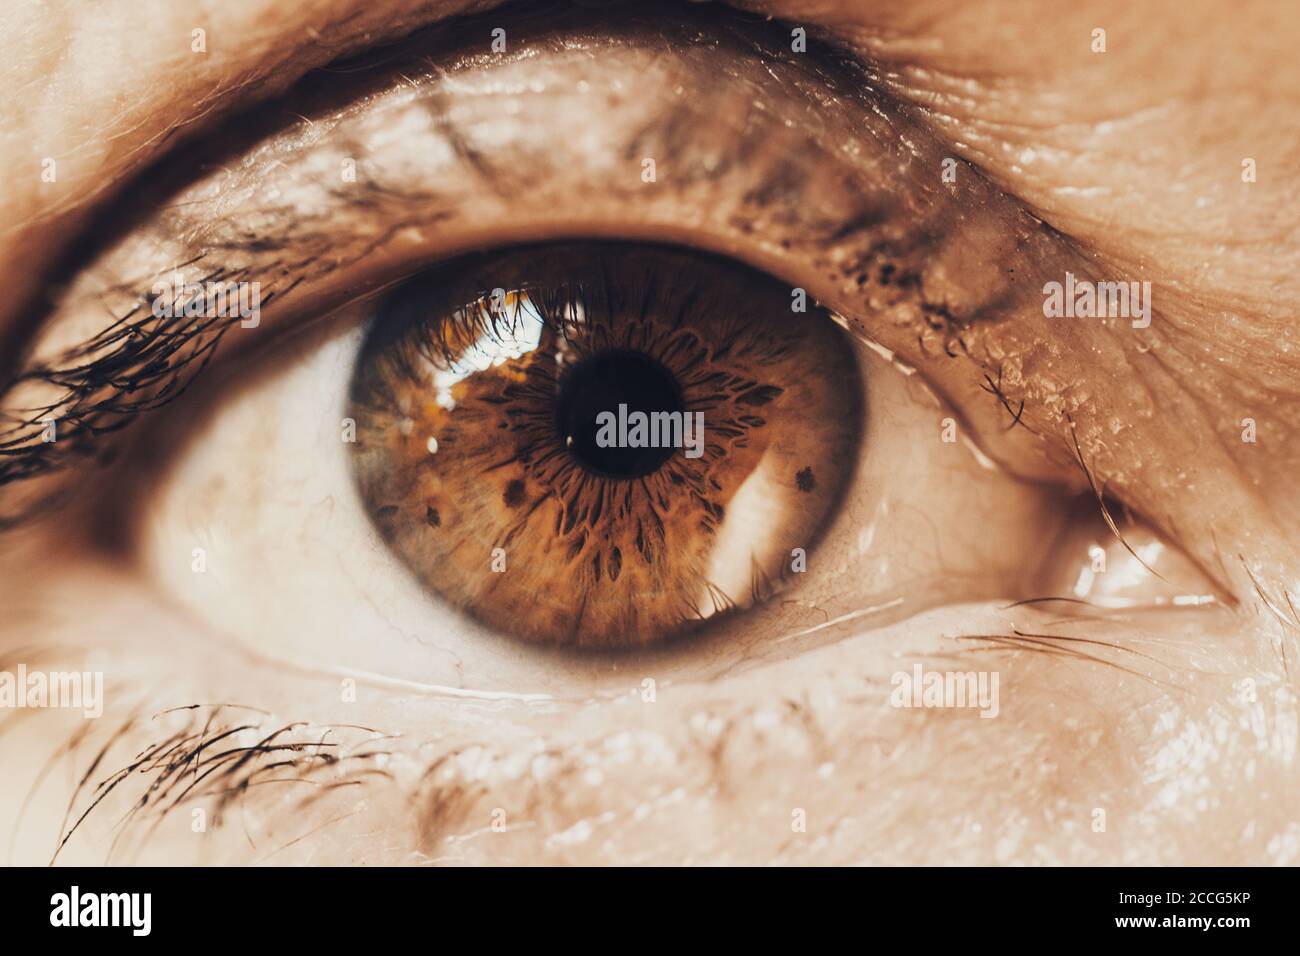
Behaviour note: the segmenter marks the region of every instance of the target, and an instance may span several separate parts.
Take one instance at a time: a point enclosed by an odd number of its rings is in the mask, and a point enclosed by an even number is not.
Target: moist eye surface
[[[775,279],[728,260],[658,245],[568,243],[477,254],[408,280],[383,302],[354,370],[349,415],[357,424],[351,464],[364,507],[389,546],[434,596],[494,629],[536,642],[598,648],[641,645],[685,633],[705,621],[764,602],[800,572],[852,477],[863,428],[860,371],[845,332]]]

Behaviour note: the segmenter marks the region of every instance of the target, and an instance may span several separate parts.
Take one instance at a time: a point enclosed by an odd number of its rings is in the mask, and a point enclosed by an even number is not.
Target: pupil
[[[653,473],[678,449],[671,447],[628,447],[629,442],[603,447],[596,441],[600,430],[596,417],[605,411],[615,416],[614,437],[618,439],[619,404],[626,405],[627,432],[631,434],[634,413],[642,413],[648,418],[654,412],[684,412],[681,391],[672,373],[651,357],[637,351],[610,351],[590,357],[573,367],[562,379],[556,407],[557,429],[569,452],[587,469],[615,480],[633,478]],[[648,427],[644,431],[647,442],[658,430]]]

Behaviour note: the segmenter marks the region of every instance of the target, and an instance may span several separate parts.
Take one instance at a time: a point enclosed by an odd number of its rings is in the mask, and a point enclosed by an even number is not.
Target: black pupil
[[[618,417],[620,404],[626,405],[627,416],[639,411],[647,416],[655,412],[683,413],[681,392],[673,375],[657,361],[642,353],[633,351],[615,351],[595,355],[574,366],[562,379],[556,406],[557,428],[570,453],[586,468],[604,476],[617,479],[635,478],[654,472],[678,449],[671,447],[627,447],[621,444],[602,448],[597,442],[598,431],[597,416],[604,411]]]

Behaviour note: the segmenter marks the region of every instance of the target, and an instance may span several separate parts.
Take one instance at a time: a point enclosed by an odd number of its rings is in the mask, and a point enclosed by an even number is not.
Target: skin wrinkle
[[[1266,362],[1272,386],[1289,388],[1299,372],[1289,323],[1296,294],[1300,192],[1292,175],[1244,185],[1238,176],[1243,155],[1282,171],[1300,145],[1294,125],[1270,123],[1262,103],[1293,104],[1300,99],[1300,68],[1287,52],[1295,11],[1267,2],[1246,4],[1225,24],[1197,3],[1154,25],[1130,5],[1103,3],[1075,9],[1042,2],[1037,17],[1024,4],[943,5],[941,17],[924,4],[899,7],[809,2],[781,12],[826,22],[834,35],[856,43],[881,65],[881,79],[894,94],[922,105],[921,114],[991,178],[1028,202],[1041,218],[1093,249],[1103,276],[1156,278],[1158,321],[1172,323],[1183,339],[1200,340],[1208,356],[1197,371],[1215,377],[1214,386],[1231,388],[1236,377],[1259,378]],[[1296,500],[1294,442],[1289,442],[1291,416],[1266,399],[1211,425],[1229,435],[1247,414],[1277,430],[1269,485],[1288,489],[1276,499]],[[1088,43],[1095,26],[1107,27],[1111,41],[1106,55],[1091,54]],[[1251,357],[1220,380],[1216,368],[1224,351]],[[1226,50],[1243,51],[1213,76],[1184,64],[1223,62]],[[941,97],[952,87],[964,93],[956,104]],[[1275,574],[1296,558],[1270,560]],[[1112,83],[1116,70],[1132,77],[1130,82]],[[1238,573],[1234,587],[1249,588]],[[1089,446],[1102,436],[1083,435]],[[1028,152],[1033,162],[1016,162]]]
[[[277,272],[290,269],[282,262],[281,248],[295,247],[299,264],[292,268],[295,286],[370,256],[393,235],[415,223],[423,227],[445,221],[455,208],[445,194],[402,190],[391,177],[380,183],[362,176],[361,190],[332,190],[332,197],[375,216],[403,214],[403,218],[358,248],[342,252],[328,224],[335,212],[332,207],[313,215],[292,204],[264,207],[250,215],[244,196],[265,175],[259,170],[231,183],[225,170],[169,205],[145,237],[160,248],[150,256],[156,265],[145,278],[122,282],[115,277],[138,267],[133,245],[127,245],[123,263],[111,261],[98,267],[110,281],[74,286],[66,312],[90,312],[116,299],[118,315],[140,308],[150,300],[149,289],[157,275],[165,274],[163,263],[195,263],[185,274],[187,282],[210,277],[262,281],[266,298],[281,292]],[[707,182],[742,161],[768,168],[763,159],[776,163],[772,178],[749,193],[752,199],[780,199],[780,208],[766,211],[770,217],[799,208],[799,199],[780,183],[788,171],[780,152],[760,133],[752,131],[735,146],[729,144]],[[635,134],[628,153],[652,149],[661,155],[687,155],[698,115],[714,111],[706,104],[690,104],[685,112],[671,112],[667,121],[658,113]],[[317,155],[330,134],[335,134],[334,150],[338,156],[361,157],[363,171],[370,150],[337,119],[318,117],[302,130],[298,153],[315,143]],[[848,214],[848,219],[804,224],[799,214],[785,213],[790,222],[809,232],[798,240],[806,244],[820,241],[808,226],[826,230],[830,237],[847,242],[863,231],[886,225],[883,210]],[[461,179],[467,170],[495,195],[509,195],[530,185],[524,182],[507,186],[509,167],[472,160],[456,173]],[[437,129],[460,157],[466,153],[454,113],[439,108],[449,94],[442,81],[427,96]],[[53,448],[38,441],[43,411],[30,414],[25,441],[45,457],[79,451],[75,443]],[[935,205],[930,218],[913,227],[915,236],[945,232],[952,216]],[[259,147],[254,156],[281,166],[282,147]],[[308,153],[306,176],[325,163]],[[215,250],[233,250],[233,255],[212,265]],[[244,200],[237,220],[226,210]],[[46,368],[27,373],[37,378],[50,376]],[[689,186],[697,180],[680,175],[680,183]],[[980,308],[995,311],[1005,299]],[[249,219],[259,225],[255,232],[248,227]],[[750,221],[741,221],[742,228],[753,229]],[[26,406],[49,404],[27,400]],[[433,76],[443,81],[441,68]]]
[[[1067,412],[1072,423],[1071,429],[1083,444],[1090,470],[1102,475],[1108,486],[1117,494],[1128,497],[1138,511],[1155,519],[1167,514],[1156,503],[1154,493],[1141,494],[1134,486],[1143,482],[1164,482],[1164,458],[1153,461],[1145,451],[1146,443],[1140,440],[1121,441],[1129,434],[1141,434],[1134,427],[1131,390],[1127,393],[1124,414],[1129,420],[1129,431],[1115,439],[1108,438],[1103,430],[1103,422],[1116,420],[1117,410],[1108,412],[1097,398],[1097,393],[1072,384],[1069,388],[1077,390],[1077,395],[1072,395],[1060,385],[1051,383],[1052,376],[1031,376],[1021,372],[1014,378],[1022,390],[1008,397],[1018,402],[1024,401],[1029,411],[1021,416],[1023,421],[1043,423],[1030,430],[1036,434],[1055,434],[1055,443],[1016,444],[1020,433],[1010,432],[1004,439],[996,435],[1003,425],[998,419],[1002,412],[996,408],[985,408],[981,417],[968,419],[975,430],[985,436],[986,451],[1011,467],[1023,467],[1030,458],[1047,454],[1055,466],[1049,474],[1058,480],[1067,477],[1074,461],[1073,449],[1063,439],[1064,418]],[[960,308],[947,303],[935,307],[934,299],[942,301],[954,296],[968,297],[970,266],[957,252],[958,262],[961,267],[949,270],[959,278],[950,280],[944,271],[943,256],[933,257],[924,266],[916,268],[913,282],[922,296],[923,308],[931,316],[940,316],[943,323],[936,330],[948,342],[952,321],[941,317],[946,312],[950,317],[955,310],[960,317],[960,325],[974,323],[981,317],[981,305],[965,301]],[[1043,239],[1036,245],[1027,245],[1024,237],[1033,235],[1033,224],[1027,221],[1024,232],[1015,233],[1016,253],[1028,259],[1020,267],[1020,281],[1005,286],[1002,299],[993,298],[992,303],[1009,311],[1038,310],[1042,300],[1038,290],[1041,283],[1024,281],[1024,275],[1059,275],[1072,268],[1079,276],[1093,274],[1090,264],[1078,259],[1071,266],[1064,250],[1059,254],[1067,259],[1050,272],[1044,263],[1049,260],[1050,239]],[[224,243],[213,233],[220,230],[225,217],[220,204],[211,216],[212,225],[196,227],[186,224],[196,219],[204,207],[188,203],[176,208],[176,219],[164,218],[158,231],[159,241],[164,248],[171,246],[175,251],[156,256],[155,263],[191,260],[216,238],[218,247]],[[1003,345],[993,340],[1025,337],[1003,322],[995,332],[986,329],[963,334],[958,339],[965,353],[976,359],[985,370],[996,368],[1000,374],[1016,363],[1008,365]],[[1054,367],[1072,362],[1061,350],[1059,341],[1091,334],[1090,330],[1072,330],[1054,337],[1039,337],[1034,341],[1012,346],[1012,356],[1021,349]],[[926,371],[943,371],[937,377],[940,391],[951,399],[959,392],[984,387],[978,369],[972,369],[962,376],[960,385],[954,381],[951,369],[938,370],[930,363]],[[840,235],[842,245],[851,249],[861,235],[867,251],[854,254],[869,263],[879,249],[891,247],[887,237],[885,246],[878,245],[877,232],[871,228]],[[946,242],[940,247],[946,255],[952,249],[960,249],[960,238],[966,233],[944,228],[942,224],[945,216],[943,203],[931,203],[929,207],[938,234],[946,236]],[[1216,566],[1211,543],[1203,536],[1183,542],[1199,557],[1202,568],[1211,570]],[[930,223],[923,219],[915,229],[912,242],[920,241],[923,246],[902,249],[919,258],[928,248]],[[846,277],[862,268],[859,264],[847,266],[830,255],[819,268],[843,271]],[[1197,529],[1199,523],[1176,515],[1167,515],[1165,519],[1167,532],[1174,527]],[[1238,571],[1222,584],[1239,593],[1248,592],[1248,583]],[[332,258],[321,248],[310,252],[313,258],[327,262],[333,267],[338,261],[336,252]],[[374,253],[384,236],[369,241],[353,258]],[[308,141],[320,142],[326,130],[309,127],[304,131]],[[1208,459],[1202,466],[1208,471],[1224,471],[1225,462]],[[923,278],[927,273],[944,281],[943,291],[937,291]],[[858,327],[866,336],[881,337],[876,323]],[[1170,452],[1170,457],[1189,460],[1194,456],[1193,448]],[[674,129],[690,129],[687,123],[669,120],[663,127],[670,133]],[[914,313],[902,310],[895,322],[914,321]],[[673,154],[672,140],[663,140],[658,144],[661,150]],[[904,270],[895,286],[906,288],[904,279],[914,273]],[[848,285],[842,294],[856,296],[861,290]],[[192,237],[177,248],[172,236]],[[461,137],[453,121],[450,127],[453,141]],[[870,222],[852,214],[848,218],[849,223]],[[29,429],[35,437],[41,431],[34,420]],[[887,121],[882,137],[893,132],[893,124]],[[1284,562],[1278,558],[1268,558],[1275,568]],[[966,198],[980,195],[977,187],[966,186],[973,193]],[[991,199],[974,199],[976,205],[991,203]],[[1076,379],[1080,372],[1073,368],[1066,374]],[[892,347],[899,348],[899,341],[883,340]],[[1241,545],[1225,542],[1233,550],[1241,550]],[[833,237],[842,227],[834,226],[829,231]],[[1257,513],[1266,514],[1266,509],[1256,505]],[[1160,336],[1161,332],[1148,330],[1153,338]],[[400,226],[389,229],[388,235],[395,234]],[[144,295],[137,293],[132,296],[137,302]],[[1164,314],[1162,310],[1156,316],[1163,323]],[[1285,561],[1300,560],[1289,554]],[[270,149],[270,154],[278,157],[278,150]],[[1130,340],[1122,348],[1134,348]],[[1143,346],[1139,343],[1136,347],[1140,356]],[[297,278],[303,282],[308,277],[300,274]],[[250,254],[248,261],[255,261],[255,254]],[[1007,303],[1014,303],[1017,309],[1010,309]],[[945,344],[945,352],[952,352],[951,347]],[[1228,422],[1215,427],[1229,428]],[[994,439],[989,441],[988,432],[993,432]],[[322,231],[317,234],[323,240],[326,234]],[[746,228],[745,220],[740,221],[741,228]],[[475,170],[475,164],[470,162],[469,169]],[[1106,345],[1115,354],[1111,342]],[[1146,413],[1153,418],[1154,409]],[[1166,495],[1163,487],[1158,494]],[[647,128],[659,128],[650,123]],[[1121,345],[1117,338],[1113,345]],[[1081,351],[1089,346],[1081,344]],[[231,271],[223,266],[221,271]],[[1003,447],[1010,440],[1010,447]]]
[[[52,19],[50,5],[33,0],[24,9],[12,9],[9,35],[23,49],[57,50],[55,64],[43,64],[43,95],[8,99],[6,123],[0,125],[0,156],[10,169],[31,169],[38,186],[42,158],[53,157],[59,164],[59,180],[40,189],[9,191],[0,196],[0,210],[7,225],[0,233],[0,257],[12,293],[0,307],[0,355],[16,349],[11,323],[25,301],[37,291],[35,280],[58,253],[57,242],[85,222],[85,211],[153,159],[178,133],[196,137],[207,123],[259,98],[281,92],[307,71],[361,45],[404,35],[423,23],[494,4],[436,0],[398,0],[380,5],[329,0],[304,0],[287,9],[271,0],[212,5],[203,11],[163,2],[141,3],[128,0],[98,6],[95,16],[109,29],[91,29],[72,3],[63,21]],[[124,97],[115,79],[125,61],[141,72],[155,69],[173,80],[152,85],[138,97]],[[207,30],[208,54],[191,53],[191,31],[198,26]],[[157,57],[151,65],[141,61],[142,50]]]
[[[216,707],[185,707],[169,717],[176,730],[162,737],[158,718],[115,731],[113,753],[142,755],[125,766],[110,753],[88,784],[96,794],[116,779],[147,801],[121,796],[125,817],[103,805],[93,812],[127,824],[110,828],[116,852],[149,858],[148,830],[157,831],[167,813],[180,807],[207,806],[213,819],[237,804],[266,828],[246,837],[259,853],[291,849],[305,807],[330,795],[317,787],[304,796],[289,781],[314,778],[325,787],[360,787],[375,803],[407,807],[397,828],[411,827],[421,835],[414,860],[457,862],[478,860],[489,833],[497,860],[568,860],[569,845],[557,837],[598,820],[601,832],[634,832],[648,820],[637,808],[674,792],[611,790],[605,781],[616,766],[640,766],[652,781],[663,767],[688,765],[687,789],[744,798],[765,761],[792,752],[811,775],[845,747],[847,731],[856,752],[873,745],[878,751],[869,769],[882,840],[854,862],[891,862],[918,855],[917,847],[891,845],[888,835],[913,831],[920,816],[928,827],[947,831],[961,819],[926,818],[926,808],[886,799],[889,789],[906,790],[925,779],[930,794],[949,794],[945,782],[965,789],[973,808],[985,799],[978,778],[957,782],[943,767],[953,736],[967,733],[953,712],[920,712],[906,736],[871,734],[883,698],[869,676],[841,675],[827,683],[807,685],[800,695],[728,705],[723,688],[709,689],[682,737],[655,722],[631,733],[594,724],[587,739],[566,732],[542,745],[535,736],[507,734],[490,743],[470,737],[417,742],[365,727],[353,729],[346,753],[360,765],[383,753],[380,765],[346,772],[338,763],[316,759],[322,730],[235,708],[224,717]],[[1048,699],[1102,724],[1084,735],[1069,760],[1048,733],[1033,732],[998,756],[1009,767],[1040,768],[1038,805],[1050,813],[1080,798],[1073,776],[1094,761],[1105,767],[1128,732],[1119,727],[1142,708],[1110,711],[1078,687],[1079,674],[1048,663],[1051,653],[1022,639],[1017,653],[995,648],[978,654],[1004,658],[1004,679],[1014,679],[1016,661],[1035,660]],[[830,824],[825,819],[804,841],[786,841],[779,854],[789,863],[834,852],[820,837]],[[1039,846],[1037,862],[1093,861],[1086,839]],[[989,840],[1015,841],[1026,823],[1015,811],[993,824]],[[987,667],[954,651],[937,650],[922,656],[927,666]],[[1168,809],[1160,805],[1157,786],[1134,826],[1159,829]],[[493,807],[503,807],[510,825],[504,837],[483,827]],[[240,750],[267,740],[282,726],[294,729],[274,743],[297,751]],[[1203,756],[1171,754],[1164,742],[1155,743],[1151,760],[1203,760]],[[285,753],[306,754],[283,779],[277,771]],[[624,862],[684,862],[670,856],[621,857]],[[230,733],[247,724],[249,744],[235,745]],[[243,839],[228,844],[202,847],[205,853],[231,852]],[[851,701],[859,716],[841,721],[838,709]],[[1126,688],[1135,699],[1155,699],[1137,683]],[[734,842],[720,859],[747,860]],[[1134,668],[1151,668],[1158,656],[1138,655]],[[356,792],[337,796],[344,807],[356,801]],[[1163,643],[1158,657],[1167,658],[1177,644]],[[136,765],[139,778],[111,769]],[[263,791],[252,786],[261,778],[269,782]],[[170,797],[191,788],[185,801]],[[1184,689],[1192,671],[1177,678]],[[623,706],[645,709],[635,698]]]
[[[986,787],[989,779],[1010,782],[1010,767],[1017,765],[1032,768],[1049,767],[1061,760],[1062,750],[1054,742],[1058,739],[1048,730],[1043,730],[1037,739],[1021,738],[1010,743],[1004,754],[1000,754],[1002,762],[976,770],[970,765],[952,765],[952,772],[946,776],[939,772],[930,786],[934,803],[926,807],[897,809],[902,804],[878,810],[878,816],[892,823],[888,826],[880,827],[879,834],[889,834],[888,839],[897,839],[900,845],[895,849],[881,849],[874,858],[868,850],[865,854],[867,859],[881,859],[896,854],[893,858],[915,862],[926,857],[927,850],[923,846],[909,845],[907,834],[933,832],[948,833],[947,824],[969,823],[973,820],[990,818],[986,815],[972,812],[963,818],[962,813],[940,805],[940,795],[949,793],[953,788],[943,785],[956,779],[962,779],[970,792],[966,796],[972,803],[979,800],[978,788]],[[1101,734],[1101,740],[1110,742],[1115,750],[1111,753],[1090,738],[1080,752],[1080,759],[1086,765],[1083,772],[1072,774],[1054,766],[1048,779],[1035,795],[1078,798],[1079,791],[1099,792],[1103,802],[1113,800],[1115,793],[1127,788],[1130,782],[1118,780],[1124,775],[1115,771],[1115,767],[1126,763],[1119,751],[1130,745],[1125,742],[1132,739],[1143,739],[1151,727],[1146,726],[1130,727],[1126,733],[1113,726]],[[1175,847],[1178,842],[1160,829],[1169,826],[1171,806],[1163,802],[1163,791],[1154,788],[1146,791],[1138,802],[1140,806],[1138,830],[1155,834],[1156,839],[1145,844],[1147,856],[1143,856],[1142,841],[1127,841],[1133,847],[1131,859],[1151,860],[1151,846],[1161,847],[1154,852],[1182,862],[1198,858],[1213,862],[1219,862],[1238,852],[1246,859],[1252,851],[1258,858],[1265,856],[1275,862],[1287,862],[1285,840],[1266,844],[1282,848],[1278,852],[1264,853],[1264,839],[1240,847],[1229,841],[1219,840],[1214,846],[1201,846],[1180,855]],[[1185,717],[1189,730],[1178,726],[1165,727],[1157,722],[1158,733],[1150,734],[1153,743],[1144,759],[1168,781],[1174,781],[1180,778],[1179,767],[1189,771],[1189,776],[1203,769],[1204,752],[1198,756],[1196,750],[1179,750],[1180,741],[1197,739],[1198,728],[1214,728],[1213,716],[1202,719],[1188,712]],[[1014,843],[1018,825],[1013,821],[999,826],[998,835],[1013,843],[1010,850],[1005,850],[1002,843],[989,837],[980,847],[959,845],[954,854],[960,859],[963,852],[969,852],[971,861],[986,862],[993,858],[1026,859],[1041,862],[1059,858],[1065,850],[1052,844],[1051,839],[1028,840],[1022,835],[1026,827],[1020,826],[1021,844]],[[450,803],[456,803],[450,798],[455,794],[465,792],[463,813],[472,815],[475,805],[485,809],[491,802],[492,794],[453,783],[445,784],[442,791]],[[941,735],[936,732],[928,745],[933,748],[936,762],[951,758],[952,752],[960,747],[959,740],[954,740],[952,735]],[[599,821],[601,817],[594,803],[590,803],[584,808],[576,808],[562,821],[575,826],[583,821]],[[1286,768],[1294,765],[1287,757],[1283,741],[1270,754],[1277,780],[1284,781]],[[1243,662],[1235,660],[1234,667],[1226,668],[1226,673],[1267,673],[1278,662],[1274,659],[1238,667]],[[711,842],[701,841],[701,845],[713,850],[712,857],[708,849],[700,851],[700,859],[721,858],[728,852],[726,840],[714,836]],[[1113,842],[1105,845],[1108,849],[1096,850],[1085,843],[1074,847],[1072,851],[1083,858],[1103,858],[1116,852]],[[917,774],[899,772],[887,778],[890,786],[897,787],[900,792],[907,792],[905,776],[921,777]],[[924,749],[927,745],[924,741],[915,741],[906,733],[883,738],[907,741],[896,746]],[[765,754],[775,761],[775,754],[762,747],[740,745],[733,748],[740,754]],[[1271,713],[1270,721],[1277,725],[1285,725],[1286,703],[1281,701]],[[1174,804],[1178,815],[1195,819],[1198,812],[1194,803]],[[780,853],[810,851],[788,835]],[[260,695],[266,699],[282,699],[285,695],[284,687],[262,688]],[[866,735],[858,728],[856,733],[845,735],[844,750],[861,743]],[[1241,795],[1241,789],[1225,786],[1222,790],[1226,800],[1249,800]],[[462,824],[471,832],[481,832],[487,813],[479,813],[472,827],[468,821]],[[1104,705],[1098,703],[1091,705],[1103,722],[1116,721],[1113,713],[1104,713]],[[730,713],[723,725],[734,731],[744,721]],[[1061,683],[1048,680],[1043,673],[1042,687],[1061,693]],[[1096,787],[1096,780],[1108,778],[1117,780],[1112,790]],[[511,755],[502,748],[502,753],[491,762],[493,766],[508,763]],[[944,714],[924,714],[924,719],[931,720],[938,726],[944,719]],[[553,827],[533,827],[532,832],[560,832],[558,823]],[[487,842],[484,836],[467,838],[471,853],[475,840],[481,845]],[[754,766],[746,766],[736,772],[737,779],[746,780],[745,772],[754,770]],[[972,746],[985,747],[985,737],[972,737]],[[1243,524],[1252,525],[1258,520],[1250,514],[1243,519]],[[708,751],[715,755],[733,749],[725,746]],[[1145,635],[1137,633],[1127,636],[1130,641],[1141,641]],[[1221,765],[1225,774],[1230,774],[1231,761],[1224,761]],[[707,779],[716,785],[717,775],[701,775],[700,780]],[[881,803],[887,803],[888,795],[876,791]],[[869,825],[874,829],[880,825],[881,819],[875,819]],[[1096,758],[1097,764],[1086,766],[1087,758]],[[349,847],[354,849],[365,843],[360,839]],[[1106,696],[1116,689],[1107,684],[1105,688]],[[734,809],[730,812],[743,819],[745,814]],[[937,15],[932,22],[937,25],[945,21]],[[842,839],[842,843],[853,846],[853,839]],[[406,721],[394,721],[391,726],[403,726]],[[478,805],[472,801],[475,793],[480,794]],[[1203,834],[1207,830],[1203,825],[1194,829]],[[752,787],[735,788],[741,792],[756,789]],[[796,678],[783,678],[782,682],[794,683]],[[777,821],[788,830],[788,820]],[[1267,785],[1260,783],[1261,792],[1267,792]],[[1151,704],[1152,712],[1160,709],[1159,705]],[[999,408],[999,413],[1005,422],[1005,411]],[[1216,654],[1223,648],[1212,644]],[[1224,693],[1221,698],[1226,701],[1232,695]],[[1033,807],[1037,801],[1032,799],[1026,802]],[[1045,806],[1051,802],[1044,798],[1040,803]],[[1165,710],[1166,714],[1171,713],[1177,715],[1177,710]],[[457,829],[456,824],[451,823],[447,829]],[[1070,675],[1066,674],[1064,683],[1068,685]],[[1217,804],[1214,812],[1224,812]],[[1120,684],[1119,689],[1125,689],[1130,685]],[[1211,843],[1216,841],[1211,828]],[[520,857],[527,860],[529,854],[523,853]],[[1215,794],[1214,788],[1210,786],[1208,793]],[[568,762],[573,763],[579,759],[575,756]],[[1227,633],[1229,629],[1225,624],[1222,632]],[[1093,694],[1092,699],[1099,699],[1101,695]],[[1047,722],[1050,726],[1055,718],[1049,718]],[[751,772],[748,779],[754,779],[756,775]],[[851,813],[840,818],[851,819]],[[489,852],[497,852],[498,847],[493,847]],[[693,752],[684,747],[682,753]],[[1011,811],[1012,815],[1018,812],[1023,816],[1023,811]],[[442,802],[435,801],[437,806],[444,806]],[[788,811],[788,807],[783,805],[782,812]],[[502,771],[502,779],[509,776]],[[1072,756],[1074,751],[1063,751]],[[448,814],[455,820],[457,814]],[[818,859],[814,852],[810,858]],[[1016,722],[1019,727],[1026,722]],[[1043,713],[1051,713],[1046,707]],[[1214,818],[1206,816],[1202,821]],[[1280,827],[1278,833],[1286,832]],[[1183,792],[1192,792],[1188,787]],[[999,374],[1003,366],[998,365]],[[589,754],[592,750],[581,750]],[[1238,619],[1233,626],[1242,622]],[[1038,652],[1030,652],[1031,657]],[[454,778],[460,780],[461,774]]]
[[[1242,3],[1232,18],[1215,18],[1213,1],[1181,4],[1176,15],[1149,22],[1150,10],[1110,1],[1075,7],[1050,2],[914,5],[810,3],[745,5],[826,23],[833,34],[870,53],[890,91],[920,104],[954,141],[975,145],[961,150],[997,182],[1028,201],[1045,220],[1141,273],[1161,261],[1164,273],[1181,272],[1185,289],[1232,289],[1238,302],[1266,304],[1284,317],[1295,295],[1296,227],[1300,194],[1293,176],[1269,183],[1268,203],[1230,202],[1229,188],[1245,192],[1238,175],[1243,154],[1285,170],[1300,135],[1286,124],[1271,124],[1262,103],[1294,104],[1300,89],[1300,66],[1286,53],[1295,11],[1268,1]],[[1258,254],[1206,256],[1207,247],[1226,240]],[[1090,52],[1091,30],[1106,27],[1110,43],[1105,55]],[[954,87],[964,95],[949,108],[934,109],[936,99]],[[1024,149],[1048,152],[1031,162],[1015,164]],[[1152,247],[1154,241],[1175,245],[1177,255]],[[1102,194],[1077,192],[1092,186],[1105,187]],[[1198,65],[1232,67],[1212,73]],[[1128,213],[1134,208],[1149,212],[1140,218]],[[1127,82],[1113,83],[1117,71]]]

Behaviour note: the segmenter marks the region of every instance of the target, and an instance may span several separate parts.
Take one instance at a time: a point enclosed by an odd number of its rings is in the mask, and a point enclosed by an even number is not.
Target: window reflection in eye
[[[827,315],[806,313],[788,288],[769,278],[702,255],[633,246],[567,246],[540,251],[481,255],[412,281],[382,304],[356,372],[348,415],[357,421],[355,468],[364,503],[386,540],[435,594],[504,632],[543,642],[599,647],[649,643],[676,634],[686,626],[768,599],[806,565],[807,555],[852,474],[861,426],[861,388],[848,337]]]

